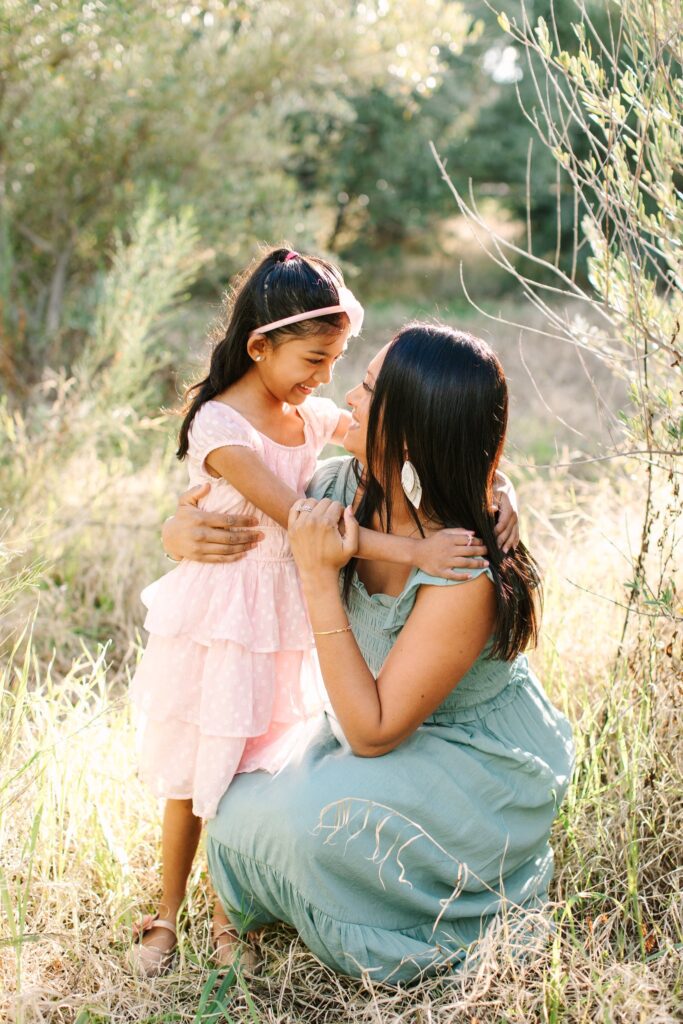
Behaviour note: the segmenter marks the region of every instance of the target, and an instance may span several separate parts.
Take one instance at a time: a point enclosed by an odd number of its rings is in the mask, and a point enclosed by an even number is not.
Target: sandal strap
[[[212,940],[216,945],[223,936],[232,940],[235,945],[251,948],[250,940],[245,936],[241,936],[237,930],[229,925],[212,926]]]
[[[156,927],[164,928],[170,931],[177,937],[177,932],[175,924],[169,920],[160,918],[156,915],[145,915],[140,922],[133,924],[133,934],[135,938],[139,940],[142,936]]]
[[[153,928],[158,927],[164,928],[170,931],[175,936],[177,936],[177,932],[176,925],[171,921],[166,919],[156,918],[154,921],[152,926]]]

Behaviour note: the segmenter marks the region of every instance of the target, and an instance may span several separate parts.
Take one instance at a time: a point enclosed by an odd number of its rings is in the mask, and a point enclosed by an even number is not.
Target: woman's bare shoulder
[[[434,643],[439,647],[451,645],[457,637],[459,648],[463,644],[481,650],[489,638],[495,622],[495,588],[489,574],[480,570],[473,579],[461,581],[434,580],[434,586],[426,582],[418,588],[415,604],[406,622],[404,630],[419,631],[425,643]]]

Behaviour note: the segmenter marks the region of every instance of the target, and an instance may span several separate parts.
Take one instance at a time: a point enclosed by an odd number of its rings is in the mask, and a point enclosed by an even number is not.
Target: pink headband
[[[343,312],[348,316],[351,325],[350,336],[358,336],[361,330],[364,316],[364,309],[349,289],[341,286],[338,291],[339,304],[295,314],[256,328],[251,333],[266,333],[287,325],[334,313]]]

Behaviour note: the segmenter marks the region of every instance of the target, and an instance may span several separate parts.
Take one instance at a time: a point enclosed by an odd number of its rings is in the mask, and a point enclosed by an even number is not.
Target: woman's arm
[[[449,587],[422,587],[408,620],[375,681],[350,630],[336,580],[340,568],[356,551],[357,525],[347,509],[345,513],[345,534],[342,538],[337,527],[341,506],[324,499],[309,513],[291,512],[290,536],[309,609],[324,682],[337,717],[355,754],[374,757],[392,750],[417,729],[469,669],[483,649],[494,625],[495,599],[490,581],[484,575],[466,585]]]
[[[164,522],[161,533],[164,551],[174,560],[179,561],[185,558],[205,562],[229,562],[239,560],[263,539],[263,534],[252,528],[258,525],[258,520],[253,517],[210,512],[198,508],[198,502],[210,492],[210,483],[194,487],[180,495],[176,512]]]
[[[209,483],[185,491],[179,498],[177,512],[162,525],[162,542],[165,552],[174,560],[187,559],[206,562],[229,562],[238,560],[263,539],[263,534],[249,527],[258,526],[258,519],[206,511],[198,507],[198,502],[210,492]],[[475,537],[471,539],[467,531],[441,531],[427,541],[413,541],[409,538],[394,537],[362,528],[359,556],[417,566],[432,574],[452,578],[468,578],[468,572],[457,572],[482,565],[486,550]],[[246,448],[226,448],[221,451],[238,453],[230,468],[226,464],[230,459],[215,459],[216,467],[221,463],[226,473],[232,471],[234,477],[242,477],[241,484],[233,483],[244,494],[243,488],[250,492],[247,497],[265,512],[285,523],[290,509],[298,496],[264,466],[259,457]],[[239,458],[242,452],[253,455],[252,459]]]

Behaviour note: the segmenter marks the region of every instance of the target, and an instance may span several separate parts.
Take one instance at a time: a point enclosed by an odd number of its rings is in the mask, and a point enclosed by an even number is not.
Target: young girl
[[[239,562],[186,561],[143,591],[149,640],[130,689],[140,720],[140,771],[156,795],[166,799],[163,829],[163,891],[157,914],[142,920],[132,952],[135,969],[153,977],[169,965],[176,942],[176,921],[204,819],[211,818],[236,772],[278,771],[303,742],[306,725],[316,721],[324,702],[313,657],[314,641],[286,531],[288,515],[294,501],[305,511],[305,490],[315,470],[317,455],[328,442],[340,444],[352,418],[328,399],[312,396],[318,385],[329,382],[334,364],[344,354],[349,336],[360,333],[364,310],[344,285],[340,271],[327,261],[276,248],[247,272],[235,293],[225,335],[212,352],[208,375],[194,387],[180,432],[178,458],[188,458],[191,485],[211,481],[211,489],[201,506],[207,511],[257,516],[262,539]],[[449,530],[420,541],[362,530],[360,556],[400,561],[440,573],[464,556],[485,553],[466,531]],[[227,921],[218,905],[213,932],[219,951],[234,944],[218,942]]]

